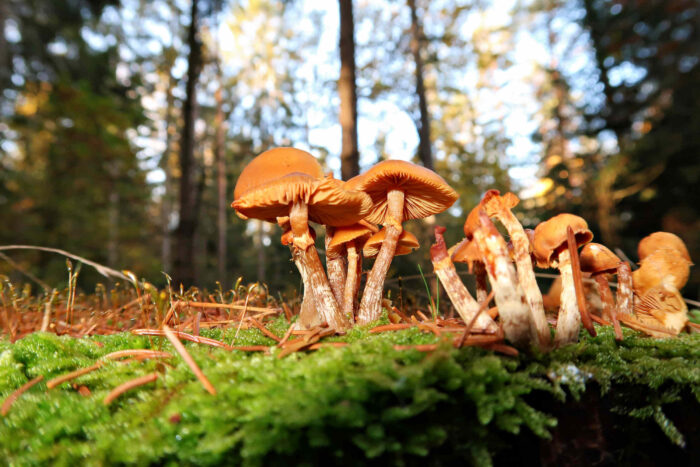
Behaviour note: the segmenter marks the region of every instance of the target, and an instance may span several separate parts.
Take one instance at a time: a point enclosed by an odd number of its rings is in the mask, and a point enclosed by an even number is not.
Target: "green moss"
[[[612,401],[615,412],[631,418],[654,420],[668,437],[681,446],[685,438],[663,411],[687,392],[695,396],[685,404],[700,403],[699,337],[696,333],[673,340],[651,340],[625,329],[625,340],[618,344],[609,330],[600,328],[598,338],[583,337],[580,343],[546,354],[506,358],[478,348],[453,349],[445,341],[435,352],[397,351],[392,345],[441,342],[434,336],[411,329],[399,332],[371,334],[362,326],[331,340],[345,340],[349,346],[295,354],[282,359],[260,353],[231,352],[190,343],[186,346],[218,391],[217,397],[206,393],[179,356],[163,363],[152,361],[127,364],[113,362],[72,382],[89,388],[93,395],[84,398],[68,382],[48,392],[44,381],[23,395],[0,422],[0,457],[16,465],[53,464],[232,464],[261,465],[295,459],[295,463],[312,462],[356,463],[362,459],[380,459],[385,462],[402,464],[450,448],[455,459],[470,459],[474,464],[487,465],[509,436],[528,433],[546,439],[557,420],[532,404],[534,396],[562,401],[580,397],[585,391],[598,390]],[[32,377],[42,374],[46,379],[93,363],[108,352],[128,348],[160,348],[174,352],[166,340],[123,334],[76,339],[38,333],[12,344],[0,340],[0,399],[5,397]],[[155,371],[161,372],[160,380],[124,395],[107,408],[101,401],[111,389],[129,379]],[[235,345],[275,344],[258,330],[239,330]],[[235,329],[202,331],[205,336],[233,342]],[[269,328],[281,337],[287,324],[281,317]]]

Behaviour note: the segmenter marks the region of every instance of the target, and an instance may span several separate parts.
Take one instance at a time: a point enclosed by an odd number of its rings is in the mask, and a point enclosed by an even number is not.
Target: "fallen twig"
[[[76,370],[63,375],[61,375],[50,380],[46,383],[47,389],[52,389],[58,385],[81,376],[96,370],[100,368],[103,364],[102,360],[88,367],[82,368]]]
[[[0,415],[6,416],[10,409],[13,403],[25,392],[35,385],[43,380],[43,375],[39,375],[26,383],[9,395],[5,400],[2,405],[0,409]]]
[[[125,357],[158,358],[170,358],[173,356],[169,352],[152,350],[148,349],[127,349],[109,353],[102,357],[103,359],[112,360],[116,360]]]
[[[223,342],[218,340],[201,336],[197,336],[180,331],[173,330],[168,328],[173,333],[180,339],[190,341],[196,343],[208,345],[220,348],[228,349],[231,347]],[[132,334],[150,336],[165,336],[165,325],[163,330],[155,329],[149,329],[145,328],[132,330]]]
[[[126,382],[120,385],[113,390],[105,397],[103,401],[104,405],[108,405],[118,397],[122,394],[134,388],[156,381],[158,377],[158,373],[152,373],[147,375],[136,378]]]

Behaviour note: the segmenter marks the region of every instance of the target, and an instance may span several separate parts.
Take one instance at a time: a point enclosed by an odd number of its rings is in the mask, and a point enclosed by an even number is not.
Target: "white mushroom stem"
[[[290,219],[294,240],[294,258],[299,260],[301,267],[307,271],[309,289],[314,295],[315,304],[330,328],[340,331],[350,328],[350,322],[342,313],[335,299],[310,235],[308,228],[308,206],[302,202],[295,202],[291,208]]]
[[[335,228],[326,225],[326,236],[325,240],[326,258],[326,266],[329,282],[336,301],[339,305],[343,303],[344,288],[346,280],[346,271],[345,258],[339,255],[335,257],[327,256],[330,250],[329,246],[334,234]]]
[[[516,276],[516,273],[508,255],[505,241],[484,211],[480,211],[480,227],[474,231],[474,238],[481,253],[494,295],[500,318],[506,338],[518,347],[527,347],[531,345],[537,345],[539,340],[532,320],[530,310]]]
[[[563,249],[559,255],[557,260],[562,282],[562,287],[559,312],[557,320],[555,339],[555,345],[559,347],[569,343],[577,342],[580,328],[580,314],[578,308],[573,276],[573,270],[571,266],[570,255],[568,249]]]
[[[629,264],[623,261],[618,265],[617,272],[618,277],[617,300],[617,312],[629,315],[633,315],[633,298],[634,294],[633,289],[633,282],[631,269]]]
[[[390,190],[387,195],[386,235],[369,276],[363,293],[357,320],[358,324],[367,324],[379,318],[381,314],[381,302],[385,278],[395,253],[398,239],[402,231],[401,224],[403,220],[404,192],[399,190]]]
[[[348,265],[342,305],[342,310],[344,314],[354,320],[354,310],[356,297],[359,284],[358,275],[358,264],[361,260],[361,256],[357,252],[355,241],[353,240],[346,244],[347,257]]]
[[[515,261],[517,266],[517,275],[530,308],[533,320],[538,336],[541,348],[546,348],[550,345],[551,337],[544,310],[542,295],[536,280],[530,254],[530,241],[522,226],[513,213],[503,205],[500,199],[488,205],[496,209],[495,215],[508,231],[514,250]]]
[[[435,231],[436,243],[430,248],[431,260],[436,274],[443,286],[455,308],[465,324],[471,323],[480,310],[480,304],[475,301],[457,274],[455,267],[447,251],[442,233],[446,229],[443,227],[436,227]],[[496,332],[498,328],[495,322],[485,313],[480,313],[473,324],[479,328],[490,331]],[[483,303],[483,308],[486,308],[487,304]]]
[[[596,283],[599,295],[601,299],[602,307],[602,317],[612,321],[615,332],[616,340],[622,340],[623,337],[620,324],[617,318],[617,313],[608,281],[605,274],[600,274],[600,273],[593,276]]]
[[[301,305],[299,316],[295,326],[296,329],[308,329],[320,325],[323,321],[316,308],[314,299],[314,295],[310,287],[306,271],[302,266],[300,261],[297,257],[294,262],[298,269],[302,278],[304,293]]]

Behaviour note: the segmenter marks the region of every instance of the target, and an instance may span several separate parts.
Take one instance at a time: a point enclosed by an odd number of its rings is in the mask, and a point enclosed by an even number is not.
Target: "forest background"
[[[254,156],[275,146],[291,145],[313,152],[336,177],[346,179],[386,157],[410,160],[435,169],[460,193],[460,199],[446,214],[406,225],[420,240],[423,248],[393,262],[392,278],[430,272],[428,250],[434,224],[447,225],[450,243],[461,239],[463,218],[489,187],[517,193],[522,201],[516,211],[526,228],[562,211],[585,216],[598,241],[622,251],[635,262],[637,241],[653,231],[666,230],[683,237],[695,262],[700,259],[700,4],[695,0],[437,0],[378,1],[154,0],[5,0],[0,3],[0,245],[24,244],[60,248],[163,286],[167,274],[186,285],[231,288],[237,279],[265,282],[273,293],[294,293],[301,283],[275,225],[237,219],[230,205],[237,175]],[[0,251],[0,279],[48,288],[65,286],[69,278],[64,257],[36,251]],[[78,285],[88,292],[106,279],[84,267]],[[683,295],[699,299],[700,275],[696,266]],[[419,289],[423,284],[404,282],[404,287]]]

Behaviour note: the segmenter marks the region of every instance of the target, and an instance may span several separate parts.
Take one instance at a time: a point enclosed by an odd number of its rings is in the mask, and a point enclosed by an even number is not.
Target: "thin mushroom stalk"
[[[495,332],[498,328],[495,322],[486,313],[479,313],[480,309],[485,308],[487,304],[483,303],[481,307],[473,298],[457,274],[455,267],[446,248],[443,235],[446,229],[440,225],[435,228],[435,234],[436,242],[430,249],[431,259],[435,273],[443,286],[456,310],[466,325],[470,323],[476,318],[475,325],[482,329]]]
[[[577,244],[574,232],[571,226],[567,226],[567,246],[570,257],[572,276],[574,284],[577,303],[581,319],[581,323],[591,336],[596,336],[596,332],[589,314],[585,297],[585,293],[584,289]]]
[[[531,316],[530,310],[519,283],[513,266],[509,258],[505,241],[493,224],[486,213],[482,210],[479,214],[480,227],[474,231],[474,238],[481,253],[494,294],[505,336],[515,345],[521,347],[527,347],[539,341]]]
[[[569,250],[565,249],[559,254],[557,262],[561,277],[562,287],[559,313],[558,313],[555,338],[555,345],[559,347],[566,344],[577,341],[580,328],[580,315],[578,309],[572,269]]]
[[[618,278],[617,299],[617,312],[629,315],[633,315],[633,299],[634,295],[632,274],[630,266],[627,262],[622,261],[618,266],[617,271]]]
[[[358,271],[358,266],[361,268],[360,262],[362,257],[357,253],[356,243],[353,239],[346,246],[348,264],[345,284],[342,305],[342,310],[344,314],[354,320],[355,302],[359,284]]]
[[[400,190],[390,190],[387,196],[388,221],[385,226],[386,230],[386,236],[366,283],[361,302],[357,320],[359,324],[366,324],[379,318],[381,314],[381,302],[385,278],[391,264],[396,248],[398,239],[402,231],[404,192]]]
[[[551,335],[544,311],[543,298],[535,277],[530,251],[530,240],[521,224],[512,212],[510,208],[516,205],[519,201],[512,193],[508,193],[503,196],[495,196],[486,202],[487,214],[496,217],[506,229],[513,245],[517,276],[531,310],[532,319],[536,328],[541,348],[547,348],[551,342]]]
[[[340,310],[329,284],[308,229],[308,206],[302,202],[294,202],[290,214],[290,221],[294,238],[294,255],[295,261],[298,259],[302,268],[306,269],[308,275],[309,289],[314,295],[314,301],[330,328],[338,330],[344,330],[350,327],[350,323]]]
[[[303,266],[297,255],[294,259],[294,262],[301,275],[304,291],[298,320],[295,327],[298,329],[308,329],[320,325],[322,321],[315,304],[313,291],[312,291],[306,271]],[[292,253],[293,257],[295,256],[293,251]]]
[[[326,226],[326,236],[325,240],[326,256],[326,265],[329,283],[334,296],[338,304],[342,304],[344,299],[344,290],[346,279],[346,262],[344,257],[340,255],[329,255],[329,245],[333,237],[335,231],[334,227]]]

